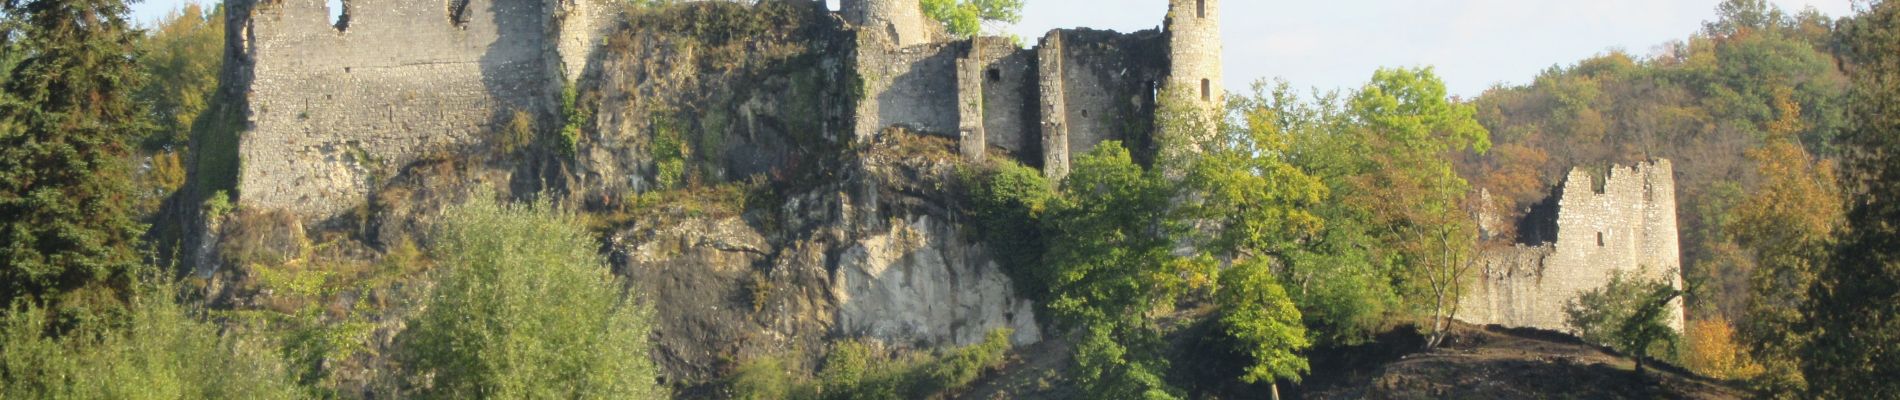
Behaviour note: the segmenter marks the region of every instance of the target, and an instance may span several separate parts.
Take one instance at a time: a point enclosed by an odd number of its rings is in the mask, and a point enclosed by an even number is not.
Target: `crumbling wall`
[[[240,145],[240,200],[243,205],[289,210],[304,218],[325,218],[362,202],[375,183],[420,156],[479,145],[485,134],[515,110],[552,116],[561,63],[585,62],[580,43],[595,40],[582,33],[557,48],[554,13],[548,0],[470,0],[460,10],[440,2],[377,0],[347,0],[346,24],[332,25],[324,0],[290,0],[263,2],[237,0],[249,14],[230,19],[231,29],[243,32],[230,44],[242,53],[235,68],[249,71],[248,128]],[[600,15],[574,10],[571,29],[583,33]],[[595,0],[580,0],[568,6],[582,11]]]
[[[1044,36],[1037,48],[1037,67],[1039,124],[1043,154],[1043,173],[1052,180],[1060,181],[1070,172],[1069,129],[1065,89],[1063,79],[1063,40],[1059,31],[1053,31]]]
[[[840,9],[843,19],[864,29],[869,33],[883,37],[900,48],[941,41],[943,36],[942,29],[923,15],[920,2],[915,0],[841,0]]]
[[[858,121],[854,134],[857,141],[864,141],[889,126],[902,126],[917,132],[956,138],[958,129],[957,62],[964,50],[959,43],[932,43],[898,48],[883,35],[859,31],[858,72],[862,78],[866,97],[859,102]]]
[[[972,162],[984,161],[988,146],[984,122],[984,70],[981,60],[979,49],[972,49],[972,53],[957,60],[957,98],[959,121],[959,153]]]
[[[1472,322],[1565,330],[1563,304],[1584,291],[1600,287],[1608,282],[1614,271],[1641,272],[1646,279],[1663,280],[1681,289],[1680,254],[1672,164],[1665,159],[1632,166],[1610,168],[1600,182],[1583,169],[1572,169],[1559,192],[1555,242],[1537,246],[1521,246],[1480,253],[1480,276],[1469,288],[1461,306],[1462,319]],[[1670,308],[1670,326],[1681,329],[1683,322],[1683,304],[1679,298]]]
[[[610,0],[557,0],[560,25],[558,48],[561,61],[562,74],[567,80],[567,84],[573,84],[585,74],[589,65],[595,60],[603,37],[609,33],[621,11],[623,6],[618,2]]]
[[[1038,131],[1035,115],[1037,107],[1036,51],[1020,48],[1012,39],[996,37],[984,37],[973,40],[971,55],[979,64],[983,75],[981,100],[982,122],[989,146],[1003,149],[1022,158],[1035,154],[1040,147]]]
[[[1139,152],[1151,150],[1149,141],[1154,125],[1156,85],[1165,78],[1167,59],[1164,52],[1165,38],[1156,31],[1145,31],[1128,34],[1087,29],[1072,29],[1058,32],[1063,36],[1060,56],[1063,103],[1068,132],[1067,146],[1070,154],[1086,153],[1105,140],[1121,140],[1128,147]]]

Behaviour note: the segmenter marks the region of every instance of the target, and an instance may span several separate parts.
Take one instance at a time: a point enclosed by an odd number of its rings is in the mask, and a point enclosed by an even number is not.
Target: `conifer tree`
[[[131,96],[141,85],[134,46],[138,33],[126,23],[127,5],[121,0],[0,0],[1,23],[0,49],[19,61],[9,70],[0,100],[0,301],[9,304],[26,298],[53,305],[64,319],[91,318],[103,310],[120,309],[139,261],[135,247],[142,227],[132,216],[132,197],[128,177],[128,141],[143,132],[142,111]]]

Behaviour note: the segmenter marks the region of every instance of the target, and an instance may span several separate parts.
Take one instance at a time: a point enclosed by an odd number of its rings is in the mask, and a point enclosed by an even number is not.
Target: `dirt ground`
[[[1749,393],[1665,364],[1645,363],[1645,373],[1636,375],[1632,359],[1559,332],[1459,325],[1441,347],[1422,352],[1423,339],[1410,327],[1399,327],[1377,337],[1372,343],[1353,347],[1315,350],[1309,354],[1312,370],[1300,383],[1281,382],[1279,389],[1284,399],[1737,399],[1750,397]],[[1019,350],[1009,367],[988,376],[955,399],[1085,399],[1062,377],[1069,366],[1067,343],[1053,340]],[[1174,370],[1169,378],[1195,399],[1265,399],[1270,397],[1267,385],[1245,385],[1233,380],[1244,357],[1218,350],[1218,343],[1210,343],[1205,328],[1190,326],[1176,332]]]

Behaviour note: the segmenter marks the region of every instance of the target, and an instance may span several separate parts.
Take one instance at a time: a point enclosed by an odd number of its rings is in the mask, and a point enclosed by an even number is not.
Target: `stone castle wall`
[[[874,31],[859,31],[860,44],[857,58],[858,72],[865,86],[865,97],[859,102],[854,137],[862,143],[882,129],[892,126],[902,126],[917,132],[954,137],[959,129],[957,67],[957,61],[967,49],[965,45],[949,42],[932,43],[900,47],[887,36]]]
[[[970,56],[982,73],[980,116],[988,145],[1019,155],[1033,154],[1040,148],[1035,114],[1037,109],[1036,53],[1032,50],[1023,49],[1007,38],[985,37],[974,39]]]
[[[898,47],[905,47],[941,41],[943,34],[938,27],[924,16],[919,1],[867,0],[840,0],[840,11],[843,18],[853,24],[887,38]]]
[[[566,41],[549,34],[557,28],[597,32],[606,13],[588,10],[585,3],[562,3],[576,17],[559,22],[545,0],[469,0],[459,10],[448,3],[399,0],[346,0],[346,25],[332,25],[324,0],[292,0],[257,2],[237,0],[248,13],[230,19],[239,68],[249,73],[248,132],[241,137],[240,203],[288,210],[307,218],[325,218],[362,202],[375,182],[421,155],[481,144],[483,135],[517,109],[544,116],[551,115],[564,63],[584,63],[582,44],[599,40],[585,36]]]
[[[1030,49],[1019,48],[1011,39],[992,37],[947,41],[912,42],[906,34],[936,38],[942,34],[917,34],[902,21],[920,21],[929,29],[935,24],[908,16],[914,0],[861,0],[844,2],[843,18],[859,26],[858,66],[866,88],[853,134],[860,141],[888,127],[901,126],[915,131],[960,139],[967,158],[980,160],[983,149],[1000,149],[1025,162],[1043,167],[1046,174],[1057,179],[1067,175],[1071,154],[1086,152],[1106,140],[1120,140],[1140,154],[1153,154],[1157,96],[1169,82],[1205,82],[1216,92],[1220,71],[1218,24],[1212,11],[1219,0],[1173,0],[1171,14],[1194,15],[1194,21],[1169,19],[1169,29],[1123,33],[1085,29],[1052,30]],[[1206,102],[1208,112],[1217,112],[1218,96]]]
[[[483,138],[522,110],[542,122],[556,116],[560,90],[585,75],[618,8],[609,0],[471,0],[441,3],[388,0],[346,0],[348,25],[332,26],[323,0],[236,0],[231,8],[244,13],[230,19],[239,75],[247,78],[249,128],[241,144],[240,203],[289,210],[310,219],[327,218],[361,203],[374,185],[417,157],[489,144]],[[1053,30],[1038,47],[1022,49],[1012,39],[989,37],[949,41],[913,0],[847,0],[839,16],[855,25],[856,45],[847,57],[864,86],[849,130],[859,142],[888,127],[901,126],[919,132],[961,139],[973,160],[989,149],[999,149],[1058,177],[1066,175],[1071,154],[1085,152],[1106,140],[1120,140],[1143,155],[1153,152],[1156,98],[1164,85],[1205,81],[1219,78],[1217,0],[1171,0],[1167,30],[1126,33],[1080,29]]]
[[[1665,159],[1633,166],[1611,168],[1600,182],[1581,168],[1571,171],[1557,193],[1556,241],[1535,246],[1520,246],[1482,251],[1478,257],[1480,277],[1468,287],[1460,308],[1461,319],[1475,323],[1565,330],[1563,304],[1583,292],[1606,284],[1614,271],[1641,272],[1646,279],[1658,279],[1682,288],[1679,241],[1672,164]],[[1671,326],[1681,330],[1684,318],[1681,300],[1676,301],[1670,311]]]

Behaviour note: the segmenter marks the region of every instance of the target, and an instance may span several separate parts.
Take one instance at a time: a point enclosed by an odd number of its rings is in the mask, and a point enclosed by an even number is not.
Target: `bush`
[[[976,230],[1017,285],[1018,293],[1040,297],[1048,292],[1048,268],[1042,268],[1042,255],[1046,250],[1039,221],[1048,201],[1053,195],[1053,189],[1041,171],[1009,160],[998,160],[984,167],[966,167],[959,171],[969,211],[975,221]]]
[[[46,333],[53,314],[26,301],[15,307],[0,322],[0,390],[0,398],[139,399],[281,399],[298,397],[299,391],[290,383],[284,365],[259,344],[220,334],[217,325],[196,320],[172,300],[175,290],[168,283],[141,288],[128,309],[126,320],[115,323],[87,323],[56,337]]]
[[[1587,341],[1607,345],[1636,359],[1636,370],[1640,372],[1645,358],[1653,354],[1668,354],[1672,348],[1666,345],[1677,342],[1677,332],[1666,324],[1667,306],[1682,293],[1666,282],[1642,278],[1643,272],[1616,271],[1609,282],[1601,287],[1583,292],[1565,303],[1566,325],[1577,331],[1579,336]]]
[[[596,245],[573,215],[553,211],[546,205],[528,206],[501,205],[487,199],[447,209],[434,237],[433,258],[445,274],[424,308],[399,340],[399,357],[417,398],[664,398],[669,391],[657,383],[658,369],[649,359],[651,311],[624,294],[623,284],[610,276]]]
[[[884,357],[872,344],[856,341],[837,342],[827,354],[816,381],[799,383],[798,377],[790,374],[785,360],[779,357],[767,357],[747,362],[736,371],[730,385],[735,399],[807,399],[842,400],[919,399],[942,398],[968,386],[987,371],[998,368],[1004,363],[1011,346],[1009,328],[990,331],[982,343],[947,351],[933,357],[918,355]]]
[[[1742,380],[1751,379],[1763,372],[1763,367],[1753,361],[1734,337],[1734,330],[1726,318],[1718,317],[1711,319],[1693,321],[1689,323],[1680,357],[1685,367],[1699,374],[1719,379],[1730,380]]]

